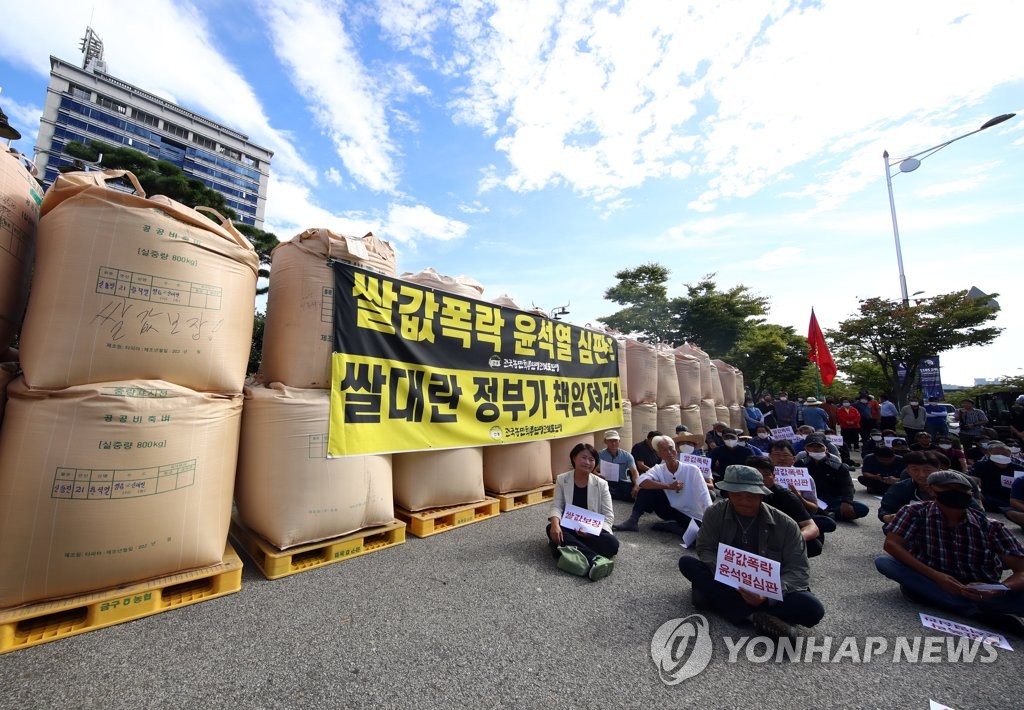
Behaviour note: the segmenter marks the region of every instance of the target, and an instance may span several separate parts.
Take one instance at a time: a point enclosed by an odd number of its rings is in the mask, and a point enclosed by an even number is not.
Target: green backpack
[[[577,576],[587,576],[590,566],[590,562],[586,557],[577,547],[571,546],[561,546],[557,548],[559,553],[557,567],[562,570]]]

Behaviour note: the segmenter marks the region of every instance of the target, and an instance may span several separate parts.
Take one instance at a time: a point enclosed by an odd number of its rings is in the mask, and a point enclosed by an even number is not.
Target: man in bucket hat
[[[883,528],[886,536],[883,548],[886,553],[876,558],[875,565],[880,573],[900,584],[900,591],[910,600],[949,610],[1024,637],[1024,624],[1020,617],[1024,612],[1024,547],[1002,523],[988,519],[984,513],[971,507],[973,488],[969,479],[959,472],[944,470],[930,473],[927,483],[935,499],[907,504]],[[1003,569],[1010,569],[1012,573],[1003,580]]]
[[[716,503],[707,510],[696,543],[697,557],[684,556],[679,559],[680,572],[691,582],[694,605],[700,608],[711,608],[735,625],[749,620],[760,633],[775,637],[792,637],[796,635],[791,625],[814,626],[823,618],[825,611],[821,602],[808,590],[809,567],[804,540],[797,524],[782,512],[761,502],[770,492],[764,485],[761,473],[748,465],[731,465],[726,468],[723,480],[716,484],[718,488],[729,493],[729,498]],[[746,590],[732,588],[714,580],[719,544],[727,545],[780,562],[783,601],[776,601]]]

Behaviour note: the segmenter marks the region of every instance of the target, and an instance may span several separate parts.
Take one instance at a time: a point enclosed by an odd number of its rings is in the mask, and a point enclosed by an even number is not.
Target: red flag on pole
[[[809,351],[808,360],[817,364],[823,382],[825,386],[831,385],[837,373],[837,367],[830,353],[822,332],[812,307],[808,336]]]

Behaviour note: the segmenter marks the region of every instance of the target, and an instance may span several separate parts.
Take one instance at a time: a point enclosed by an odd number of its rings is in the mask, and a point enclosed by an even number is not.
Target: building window
[[[127,114],[127,108],[126,106],[103,95],[97,94],[96,103],[100,106],[117,112],[121,114]]]
[[[164,130],[169,133],[176,136],[187,139],[189,135],[189,130],[171,123],[164,120],[163,125]]]
[[[133,118],[144,124],[155,127],[159,127],[159,120],[155,116],[133,108],[132,113]]]
[[[219,152],[224,155],[236,161],[241,162],[241,153],[225,146],[222,146]]]
[[[75,98],[86,101],[91,101],[91,92],[84,88],[74,84],[69,84],[68,92]]]
[[[215,151],[217,146],[216,142],[204,136],[197,134],[193,133],[193,142],[198,145]]]

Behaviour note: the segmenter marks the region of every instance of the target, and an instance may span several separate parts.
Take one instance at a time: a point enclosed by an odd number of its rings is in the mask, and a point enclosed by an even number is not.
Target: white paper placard
[[[956,710],[951,707],[933,700],[929,700],[929,710]]]
[[[922,624],[926,627],[945,633],[976,640],[980,640],[984,643],[1008,650],[1013,650],[1003,635],[952,621],[923,613],[919,613]]]
[[[783,427],[771,428],[772,438],[778,440],[791,440],[794,436],[794,429],[790,426]]]
[[[788,488],[792,484],[798,491],[815,491],[814,483],[808,473],[807,469],[799,467],[780,467],[778,466],[774,468],[776,483]]]
[[[691,519],[687,528],[682,537],[683,547],[687,548],[691,547],[696,540],[699,532],[699,527],[695,520]]]
[[[827,510],[829,506],[828,505],[827,503],[819,498],[817,498],[816,501],[817,506],[822,510]]]
[[[1009,589],[1006,585],[999,583],[993,584],[973,584],[967,585],[972,589],[982,591],[1008,591]]]
[[[889,447],[891,447],[893,442],[895,438],[900,438],[898,437],[891,437],[887,436],[883,438],[883,442],[884,446]]]
[[[704,478],[707,479],[712,477],[711,468],[711,459],[707,457],[699,456],[691,454],[680,454],[679,457],[680,462],[697,466],[701,471]]]
[[[1011,488],[1015,477],[1011,476],[1003,475],[1002,474],[1001,479],[1002,486],[1006,488]]]
[[[619,479],[620,465],[617,463],[601,460],[600,463],[600,476],[610,482],[617,482]]]
[[[570,504],[566,506],[560,524],[563,527],[577,530],[594,535],[599,535],[605,520],[605,516],[587,509],[578,507]]]
[[[840,435],[826,435],[826,440],[837,448],[841,448],[843,444],[843,437]]]
[[[733,588],[742,589],[779,601],[783,600],[781,580],[781,566],[779,562],[720,543],[716,565],[715,580]]]

